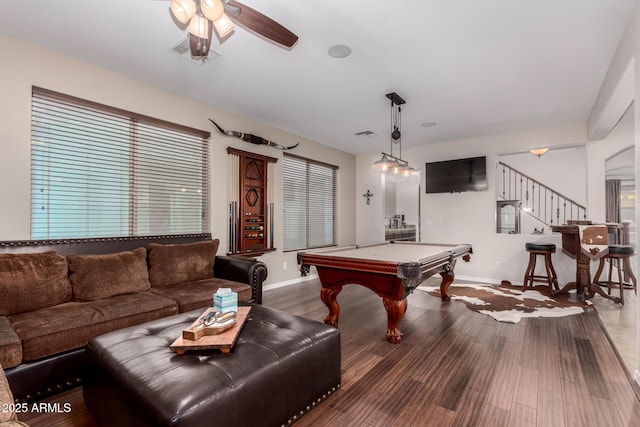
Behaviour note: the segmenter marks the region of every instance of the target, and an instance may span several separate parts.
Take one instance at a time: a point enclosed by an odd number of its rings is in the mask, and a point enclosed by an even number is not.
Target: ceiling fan
[[[298,38],[295,34],[277,22],[257,11],[235,0],[170,0],[171,15],[182,24],[188,26],[191,56],[195,58],[205,58],[210,50],[214,26],[219,39],[225,38],[235,27],[234,22],[282,46],[290,48],[297,42]]]

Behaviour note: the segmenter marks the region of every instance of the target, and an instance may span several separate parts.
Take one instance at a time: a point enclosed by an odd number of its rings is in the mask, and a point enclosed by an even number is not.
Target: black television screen
[[[432,162],[426,163],[426,193],[446,193],[472,191],[483,191],[487,190],[486,166],[486,156],[477,157],[444,161]]]

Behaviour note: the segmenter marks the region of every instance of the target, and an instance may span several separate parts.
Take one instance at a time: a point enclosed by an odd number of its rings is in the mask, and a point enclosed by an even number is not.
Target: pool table
[[[454,278],[454,268],[458,257],[468,262],[473,249],[468,244],[456,245],[390,241],[384,243],[304,251],[298,253],[298,262],[301,266],[301,271],[304,276],[309,272],[310,266],[315,266],[322,286],[321,299],[330,311],[324,322],[337,327],[340,308],[336,299],[345,284],[355,284],[367,287],[381,297],[387,313],[387,326],[386,338],[390,343],[399,344],[403,338],[398,325],[407,308],[407,296],[424,280],[438,272],[442,278],[440,288],[442,300],[449,301],[448,289]]]

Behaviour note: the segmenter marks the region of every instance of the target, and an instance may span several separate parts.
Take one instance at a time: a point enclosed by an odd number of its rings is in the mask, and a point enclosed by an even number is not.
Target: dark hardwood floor
[[[574,426],[640,426],[640,401],[634,384],[621,364],[604,331],[595,311],[563,318],[525,319],[517,324],[500,323],[487,316],[470,311],[462,303],[445,303],[418,290],[409,297],[409,308],[400,325],[405,337],[400,345],[388,344],[384,338],[386,327],[386,314],[379,297],[361,286],[346,286],[337,299],[341,305],[340,322],[342,345],[342,387],[297,422],[296,426]],[[320,321],[326,316],[327,312],[319,297],[320,286],[316,280],[265,292],[263,304]],[[47,400],[51,402],[72,403],[70,414],[30,414],[21,418],[33,426],[93,426],[94,422],[83,403],[80,387]]]

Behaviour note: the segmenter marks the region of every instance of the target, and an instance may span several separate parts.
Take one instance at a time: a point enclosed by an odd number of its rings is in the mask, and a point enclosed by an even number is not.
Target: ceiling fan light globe
[[[224,6],[221,0],[201,0],[200,4],[200,8],[204,16],[208,19],[214,22],[220,19],[224,14]]]
[[[191,18],[195,15],[196,11],[196,5],[193,0],[170,0],[170,10],[172,14],[179,22],[183,24],[187,24]]]
[[[227,15],[223,14],[218,20],[213,21],[214,27],[219,37],[223,38],[233,31],[235,27],[235,25]]]
[[[188,31],[193,35],[202,39],[208,39],[209,21],[205,18],[203,16],[195,15],[191,20],[189,24]]]

